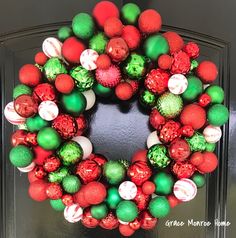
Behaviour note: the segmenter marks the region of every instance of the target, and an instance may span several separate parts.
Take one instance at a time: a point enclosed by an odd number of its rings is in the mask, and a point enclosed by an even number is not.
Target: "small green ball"
[[[38,131],[45,127],[48,127],[49,126],[49,122],[43,119],[38,115],[37,115],[33,117],[27,118],[26,123],[27,127],[29,131],[34,132]]]
[[[155,183],[156,187],[155,193],[159,195],[166,195],[171,194],[174,183],[173,177],[171,175],[164,172],[159,172],[154,176],[153,181]]]
[[[64,177],[67,177],[65,176],[69,175],[69,169],[66,167],[61,167],[60,169],[54,172],[49,173],[48,178],[49,182],[52,182],[61,183]]]
[[[141,93],[140,98],[140,103],[145,107],[149,108],[154,106],[156,102],[156,98],[155,94],[147,90],[145,90]]]
[[[198,188],[200,188],[204,186],[206,181],[205,177],[204,175],[199,173],[195,173],[192,177],[191,179],[192,179]]]
[[[22,84],[18,84],[20,85],[15,86],[13,90],[13,98],[15,99],[19,96],[24,94],[31,95],[32,93],[32,89],[26,85]]]
[[[72,28],[75,35],[80,38],[85,40],[91,38],[94,32],[95,28],[94,22],[92,17],[89,14],[85,13],[79,13],[73,18],[72,23]]]
[[[134,3],[128,3],[126,4],[122,7],[121,12],[122,17],[127,24],[134,24],[136,23],[139,16],[141,12],[140,8],[139,7],[139,6]]]
[[[105,203],[101,203],[101,204],[91,206],[91,213],[92,217],[99,220],[102,219],[107,216],[108,212],[108,209]]]
[[[104,33],[101,32],[97,34],[92,37],[89,42],[89,48],[94,50],[99,54],[103,54],[105,51],[108,40],[108,38],[106,37]]]
[[[152,199],[149,204],[149,210],[152,216],[156,217],[157,218],[162,218],[168,215],[170,211],[170,205],[168,201],[165,197],[156,197]]]
[[[77,192],[78,191],[79,191],[81,184],[81,183],[77,176],[73,175],[67,175],[67,176],[63,178],[62,183],[63,189],[68,193],[72,193],[72,194]]]
[[[192,59],[191,64],[190,70],[192,71],[197,68],[199,64],[197,60],[193,60]]]
[[[214,151],[216,147],[216,143],[208,143],[207,141],[205,150],[209,152],[213,152]]]
[[[57,35],[59,39],[59,40],[63,42],[64,41],[68,38],[73,35],[73,32],[71,28],[67,26],[64,26],[62,27],[58,30]]]
[[[108,97],[112,94],[113,90],[111,88],[105,87],[103,85],[96,83],[95,85],[94,83],[93,89],[96,95],[102,97]]]
[[[66,207],[63,203],[61,199],[56,199],[58,200],[50,200],[50,204],[52,208],[56,211],[63,211],[65,208]]]
[[[50,127],[45,127],[40,130],[37,136],[37,141],[40,146],[46,150],[54,150],[58,148],[60,146],[61,140],[60,136],[56,130]]]
[[[151,59],[151,60],[156,61],[159,57],[159,56],[163,54],[167,54],[169,51],[169,45],[167,40],[161,35],[154,35],[147,38],[144,43],[144,49],[145,55]]]
[[[214,126],[221,126],[223,125],[228,121],[229,117],[229,112],[227,108],[224,105],[220,104],[214,104],[216,105],[211,106],[207,112],[207,117],[209,124],[213,125]]]
[[[197,132],[195,132],[195,133],[192,137],[188,138],[186,138],[187,141],[189,145],[192,152],[203,151],[206,149],[206,142],[205,138],[201,133]]]
[[[121,201],[117,207],[116,212],[117,217],[122,221],[127,222],[132,222],[138,215],[138,209],[135,203],[131,201]]]
[[[208,87],[207,87],[205,92],[211,97],[211,103],[216,104],[216,103],[221,104],[224,100],[224,91],[221,86],[216,85],[212,85]]]
[[[110,209],[116,209],[117,206],[122,199],[119,194],[118,189],[116,187],[112,187],[108,189],[107,194],[106,202],[108,205]]]
[[[33,154],[31,150],[26,146],[22,145],[18,145],[10,150],[10,152],[9,157],[12,164],[17,167],[25,167],[31,164],[33,159]]]

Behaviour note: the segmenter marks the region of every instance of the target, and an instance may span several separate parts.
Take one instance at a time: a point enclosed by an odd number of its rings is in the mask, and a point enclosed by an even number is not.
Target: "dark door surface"
[[[196,198],[191,202],[180,205],[173,209],[168,217],[160,220],[156,229],[149,232],[139,231],[135,233],[134,237],[185,238],[233,238],[236,234],[235,217],[236,219],[236,155],[236,131],[234,126],[236,105],[236,32],[234,27],[236,20],[236,0],[201,0],[197,1],[189,0],[140,0],[135,2],[140,5],[142,9],[151,8],[157,9],[162,16],[164,25],[162,31],[171,30],[177,31],[186,40],[192,40],[198,42],[201,47],[201,58],[213,60],[219,66],[219,74],[218,83],[224,88],[226,95],[225,104],[230,107],[231,115],[229,124],[224,127],[222,140],[217,149],[220,161],[220,165],[216,172],[207,178],[207,186],[200,190]],[[13,0],[6,1],[2,0],[0,4],[0,37],[1,103],[2,110],[6,103],[12,100],[12,90],[18,79],[17,72],[23,64],[33,62],[34,55],[41,47],[43,39],[48,36],[55,35],[57,30],[60,26],[69,24],[73,16],[79,12],[90,12],[97,0],[59,0],[41,1],[23,0],[19,1]],[[0,163],[1,189],[1,228],[1,237],[6,238],[72,238],[76,237],[87,238],[120,237],[118,231],[105,231],[99,228],[93,229],[87,229],[79,224],[70,224],[65,221],[62,213],[58,213],[52,210],[48,202],[36,203],[29,198],[27,193],[28,185],[27,176],[12,167],[8,160],[8,154],[10,147],[10,135],[14,128],[3,119],[1,129],[2,137],[1,141],[2,147]],[[150,133],[147,121],[148,116],[142,113],[135,102],[129,105],[123,110],[117,105],[101,102],[96,109],[96,115],[93,114],[89,135],[97,152],[104,153],[109,159],[129,159],[133,152],[145,146],[146,137]],[[185,225],[168,227],[165,221],[174,220],[186,222],[191,219],[198,221],[210,221],[213,225],[196,227]],[[224,221],[228,221],[232,224],[227,227],[214,225],[215,218]],[[130,1],[116,0],[115,3],[119,6]],[[109,119],[105,129],[104,124],[104,115]]]

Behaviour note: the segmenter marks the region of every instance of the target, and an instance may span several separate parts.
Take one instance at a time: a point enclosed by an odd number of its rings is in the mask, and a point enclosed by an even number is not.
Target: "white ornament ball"
[[[81,136],[77,136],[71,139],[76,142],[82,147],[83,153],[83,159],[85,159],[89,157],[93,150],[93,146],[91,142],[87,137]]]
[[[35,162],[32,162],[31,164],[25,167],[17,167],[19,171],[24,172],[22,173],[26,173],[32,171],[35,167],[36,166]]]
[[[62,48],[62,42],[60,42],[57,38],[53,37],[49,37],[44,40],[42,45],[42,49],[45,54],[46,55],[50,58],[55,57],[62,58],[61,50]]]
[[[124,181],[126,182],[121,183],[118,190],[119,194],[121,197],[122,198],[126,200],[130,200],[134,199],[137,194],[137,187],[133,182],[129,181]]]
[[[121,221],[123,220],[118,219],[119,223],[124,225],[128,225],[129,223],[130,222]]]
[[[80,58],[80,62],[83,68],[87,69],[88,70],[95,70],[97,67],[96,62],[99,55],[95,50],[89,49],[84,50],[81,54]]]
[[[94,105],[96,101],[96,96],[93,90],[88,90],[81,93],[84,95],[86,99],[87,105],[85,109],[86,110],[87,110],[91,109]]]
[[[214,143],[218,142],[221,138],[222,134],[221,128],[216,126],[209,125],[203,130],[203,134],[205,138],[205,140],[209,143]]]
[[[82,218],[83,211],[81,207],[77,204],[73,204],[69,206],[67,206],[65,207],[64,212],[64,216],[67,221],[71,223],[75,223],[81,220]]]
[[[14,125],[20,125],[25,123],[26,119],[27,118],[24,118],[17,114],[17,113],[14,108],[14,104],[13,102],[9,102],[5,107],[4,112],[5,117],[8,121],[9,122]]]
[[[176,74],[172,75],[169,79],[168,84],[168,88],[170,92],[177,95],[181,94],[186,90],[188,85],[188,81],[186,77],[184,75],[180,74]]]
[[[150,133],[147,139],[147,142],[146,142],[148,149],[152,146],[156,144],[162,144],[157,134],[157,131],[152,131],[154,132]]]
[[[41,102],[38,108],[38,112],[41,118],[42,118],[47,121],[51,121],[55,119],[58,115],[59,114],[59,110],[58,107],[56,103],[52,101],[44,101],[42,102]]]

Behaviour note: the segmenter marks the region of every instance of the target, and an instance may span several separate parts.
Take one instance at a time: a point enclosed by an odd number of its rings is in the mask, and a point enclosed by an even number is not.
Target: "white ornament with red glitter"
[[[181,179],[176,182],[175,182],[173,190],[175,197],[181,201],[186,202],[191,200],[196,196],[197,192],[197,187],[195,183],[192,180],[184,178],[182,179]]]
[[[80,57],[80,62],[83,67],[84,68],[88,70],[95,70],[97,67],[96,62],[98,57],[99,57],[98,53],[94,50],[90,49],[87,49],[83,51]]]
[[[169,79],[168,84],[168,88],[170,92],[177,95],[181,94],[186,90],[188,86],[188,82],[186,77],[184,75],[180,74],[176,74],[172,75]]]
[[[58,107],[56,103],[52,101],[45,101],[41,102],[38,108],[38,110],[40,117],[47,121],[51,121],[55,119],[58,116],[59,112],[59,111]]]
[[[75,136],[77,137],[73,137],[72,140],[78,143],[81,147],[83,151],[83,159],[84,159],[88,158],[91,154],[93,150],[93,146],[91,142],[87,137],[81,136]]]
[[[57,38],[53,37],[49,37],[44,40],[42,45],[42,49],[45,54],[46,55],[50,58],[55,57],[62,58],[61,52],[62,46],[62,44]]]
[[[157,134],[157,131],[152,131],[154,132],[150,133],[147,139],[147,142],[146,142],[148,149],[152,146],[156,144],[162,144]]]
[[[17,167],[19,171],[24,172],[22,173],[26,173],[32,171],[35,167],[36,166],[35,162],[32,162],[31,164],[25,167]]]
[[[26,119],[27,118],[24,118],[17,114],[17,113],[14,108],[14,104],[13,102],[9,102],[5,107],[4,112],[5,117],[8,121],[9,122],[14,125],[20,125],[25,123]]]
[[[137,194],[137,187],[133,182],[129,181],[124,181],[126,182],[121,183],[118,190],[119,194],[121,197],[122,198],[126,200],[130,200],[134,199]]]
[[[64,212],[64,216],[67,221],[71,223],[75,223],[81,220],[82,219],[83,209],[78,205],[80,204],[73,204],[69,206],[67,206],[65,207]]]
[[[221,138],[222,134],[221,128],[216,126],[209,125],[203,130],[203,134],[205,139],[208,143],[214,143],[218,142]]]

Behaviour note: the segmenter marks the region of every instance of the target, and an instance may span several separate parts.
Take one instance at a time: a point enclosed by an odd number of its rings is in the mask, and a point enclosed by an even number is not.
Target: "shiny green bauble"
[[[92,217],[99,220],[104,218],[106,217],[108,213],[108,209],[105,203],[101,203],[101,204],[91,206],[91,213]]]
[[[49,182],[52,182],[61,183],[64,177],[65,178],[68,174],[69,176],[69,169],[66,167],[61,167],[60,169],[54,172],[49,173],[48,178]]]
[[[96,83],[95,85],[94,83],[93,89],[96,95],[102,97],[109,97],[113,92],[113,90],[111,88],[105,87],[103,85]]]
[[[101,32],[97,34],[92,37],[89,42],[89,48],[94,50],[99,54],[101,54],[105,52],[106,47],[108,40],[108,39],[105,35],[105,34]]]
[[[128,24],[134,24],[136,23],[141,12],[141,11],[139,7],[139,6],[134,3],[128,3],[124,5],[121,10],[121,14],[124,21]]]
[[[206,149],[206,143],[207,143],[204,136],[200,133],[199,132],[195,132],[195,133],[192,137],[188,138],[186,138],[187,141],[189,145],[192,152],[203,151]]]
[[[66,207],[62,201],[61,199],[56,199],[58,200],[50,200],[50,204],[52,208],[56,211],[64,211],[65,207]]]
[[[173,185],[174,185],[174,181],[173,177],[169,174],[164,172],[159,172],[154,176],[153,181],[156,186],[156,188],[155,193],[159,195],[167,195],[171,193],[172,193]]]
[[[28,118],[27,117],[26,124],[26,125],[29,131],[34,132],[38,131],[45,127],[48,127],[49,126],[49,122],[43,119],[38,115],[36,115],[36,116]]]
[[[85,110],[87,102],[86,103],[86,99],[82,93],[77,89],[75,89],[69,94],[64,94],[62,97],[62,101],[61,99],[65,111],[74,116],[78,116]]]
[[[156,197],[152,199],[149,204],[149,211],[153,217],[158,218],[162,218],[168,215],[170,211],[170,205],[168,201],[165,197]]]
[[[31,95],[32,93],[32,89],[26,85],[22,84],[18,84],[20,85],[15,86],[13,90],[13,98],[15,99],[19,96],[24,94]]]
[[[132,222],[138,215],[138,209],[135,203],[131,201],[121,201],[117,207],[116,212],[117,218],[124,222]]]
[[[122,199],[119,194],[118,189],[116,187],[112,187],[108,189],[107,194],[106,203],[107,203],[109,208],[112,209],[116,209],[117,206]]]
[[[58,30],[57,35],[59,39],[59,40],[63,42],[64,41],[68,38],[73,35],[73,32],[71,28],[67,26],[64,26],[62,27]]]
[[[37,136],[37,141],[38,143],[43,149],[48,150],[53,150],[57,149],[60,145],[61,144],[61,140],[60,136],[56,130],[50,127],[45,127],[40,130]]]
[[[198,188],[200,188],[204,186],[206,182],[205,176],[204,175],[199,173],[195,173],[191,178]]]
[[[224,105],[220,104],[215,104],[208,109],[207,113],[207,117],[209,124],[213,125],[214,126],[221,126],[225,124],[228,121],[229,117],[229,112],[227,108]]]
[[[195,70],[198,66],[199,64],[197,60],[193,60],[191,61],[191,65],[190,69],[191,71]]]
[[[216,147],[216,143],[208,143],[207,141],[205,150],[209,152],[214,152],[214,151]]]
[[[224,100],[224,91],[221,86],[216,85],[212,85],[208,87],[207,87],[205,91],[211,98],[211,103],[216,104],[221,104]]]
[[[78,177],[74,175],[67,175],[67,176],[63,178],[62,182],[62,186],[65,191],[65,192],[69,193],[73,193],[72,194],[77,192],[80,188],[81,187],[81,183]]]
[[[139,100],[140,98],[140,101],[141,105],[147,108],[149,108],[153,107],[156,103],[156,95],[153,93],[147,90],[144,90],[141,94]]]

